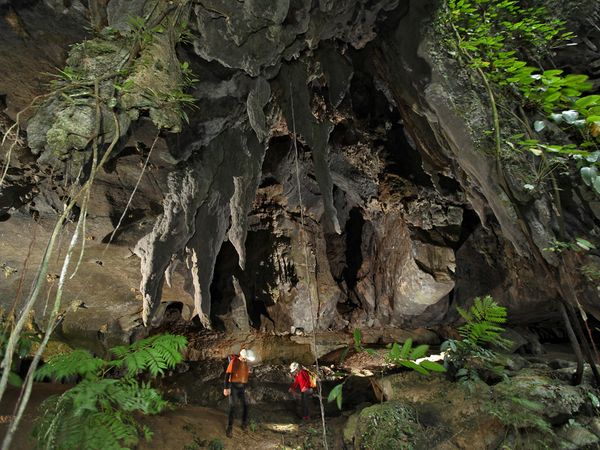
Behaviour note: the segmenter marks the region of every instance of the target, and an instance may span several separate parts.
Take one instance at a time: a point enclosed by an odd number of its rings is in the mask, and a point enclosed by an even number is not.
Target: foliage
[[[593,244],[586,240],[578,237],[574,242],[567,242],[559,241],[554,239],[550,241],[549,247],[542,249],[545,251],[559,253],[565,250],[570,250],[575,252],[588,251],[596,248]]]
[[[361,411],[358,419],[354,442],[357,449],[404,449],[423,448],[415,442],[421,440],[420,444],[425,444],[426,439],[422,432],[422,428],[418,422],[417,417],[413,409],[399,402],[392,401],[367,407]]]
[[[163,410],[167,405],[158,391],[147,382],[140,381],[137,376],[148,371],[153,378],[182,361],[181,353],[187,342],[183,336],[165,334],[144,339],[129,346],[114,347],[111,351],[115,358],[108,360],[97,358],[84,350],[78,350],[51,358],[48,363],[37,370],[36,375],[38,379],[51,377],[59,381],[78,376],[82,378],[81,382],[61,395],[49,397],[41,406],[41,416],[36,425],[34,432],[39,448],[50,449],[114,449],[131,448],[137,444],[141,436],[147,440],[151,440],[152,432],[148,427],[138,425],[133,413],[155,414]],[[117,376],[117,372],[121,372],[122,376]]]
[[[30,143],[36,149],[49,149],[58,160],[66,159],[73,150],[84,150],[95,137],[102,138],[104,143],[110,142],[116,131],[113,126],[112,116],[118,117],[120,136],[124,135],[131,122],[147,113],[157,128],[176,132],[181,130],[182,122],[188,120],[185,109],[194,104],[195,99],[186,91],[197,82],[188,63],[179,61],[175,51],[177,41],[183,34],[181,28],[189,9],[188,0],[183,0],[175,6],[157,2],[148,17],[130,17],[126,28],[118,30],[108,27],[91,39],[73,45],[69,53],[65,68],[59,69],[51,83],[51,92],[37,99],[43,101],[40,112],[31,119],[27,130],[31,130]]]
[[[401,346],[397,343],[387,345],[388,351],[386,357],[386,361],[391,365],[396,367],[400,366],[408,368],[424,375],[428,375],[432,372],[445,372],[446,369],[439,363],[425,359],[429,346],[424,344],[413,347],[413,341],[409,337]],[[344,382],[333,387],[328,396],[328,402],[336,401],[338,408],[342,409],[343,389]],[[366,352],[371,355],[375,355],[377,353],[372,349],[365,348],[362,343],[362,334],[361,330],[357,328],[353,332],[354,343],[354,347],[357,352]]]
[[[459,332],[463,338],[463,340],[467,340],[478,346],[486,344],[492,344],[497,346],[506,348],[512,343],[499,335],[505,330],[498,325],[506,322],[507,313],[506,308],[499,305],[489,295],[482,298],[476,297],[472,306],[467,311],[457,306],[457,311],[467,322],[459,328]]]
[[[494,402],[487,403],[484,408],[486,412],[500,420],[505,425],[515,429],[522,428],[534,428],[544,433],[552,434],[553,433],[551,424],[541,414],[545,407],[542,403],[530,400],[522,397],[510,396],[510,397],[499,399]]]
[[[502,338],[501,334],[504,330],[501,324],[506,323],[506,308],[498,305],[489,294],[483,298],[477,297],[467,312],[461,308],[456,308],[460,314],[467,322],[458,329],[462,340],[449,340],[442,343],[441,350],[446,353],[445,360],[457,370],[456,375],[459,380],[468,384],[479,381],[482,372],[487,371],[499,376],[504,376],[504,367],[496,363],[497,356],[494,351],[483,346],[494,346],[500,348],[506,348],[512,343],[508,339]]]
[[[216,438],[214,438],[214,439],[210,441],[207,448],[209,449],[207,450],[222,450],[225,448],[223,443],[220,439]]]
[[[504,425],[513,431],[517,442],[520,440],[521,430],[537,430],[542,438],[540,444],[544,444],[542,448],[553,448],[545,446],[555,444],[555,435],[551,424],[547,419],[544,413],[547,407],[541,402],[530,398],[529,394],[522,386],[516,385],[511,381],[505,381],[494,386],[490,399],[483,404],[483,411],[496,418]],[[515,444],[515,448],[521,447]]]
[[[536,133],[542,133],[551,121],[558,125],[577,142],[569,145],[561,145],[536,139],[528,139],[524,145],[508,141],[509,148],[528,150],[541,159],[543,165],[545,156],[563,163],[570,160],[577,166],[584,183],[600,196],[600,179],[598,175],[600,132],[600,95],[581,96],[593,86],[584,74],[565,74],[563,70],[557,69],[546,70],[540,69],[542,57],[552,48],[566,43],[575,36],[565,30],[565,22],[555,18],[543,7],[533,8],[522,7],[516,0],[448,0],[443,21],[454,34],[461,54],[465,55],[468,64],[494,86],[494,93],[506,98],[510,98],[527,111],[538,110],[548,119],[534,121],[533,126]]]
[[[402,366],[416,371],[424,375],[428,375],[432,372],[445,372],[445,367],[436,362],[421,358],[424,358],[429,349],[429,346],[424,344],[414,347],[412,345],[412,339],[408,338],[401,347],[397,342],[389,346],[389,352],[386,358],[391,364],[398,366]]]
[[[8,377],[8,381],[11,385],[19,387],[22,384],[22,380],[16,372],[19,361],[28,355],[34,343],[40,340],[37,334],[32,331],[27,331],[20,334],[16,347],[16,351],[13,355],[12,362]],[[7,320],[2,311],[0,311],[0,355],[4,355],[6,351],[6,348],[11,331],[13,320]],[[4,370],[0,369],[0,375]]]
[[[589,263],[581,266],[581,272],[585,278],[589,281],[593,283],[597,283],[600,279],[600,264],[596,263]]]

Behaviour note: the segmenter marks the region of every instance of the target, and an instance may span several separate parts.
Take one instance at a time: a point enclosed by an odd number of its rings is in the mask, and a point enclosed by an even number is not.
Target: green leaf
[[[424,375],[429,375],[429,372],[423,367],[417,364],[412,361],[406,360],[402,360],[401,359],[400,364],[415,371]]]
[[[22,380],[20,376],[14,372],[13,371],[9,371],[8,378],[8,383],[16,387],[21,387],[22,385]]]
[[[582,178],[582,179],[586,185],[591,187],[594,181],[598,176],[598,172],[595,166],[590,166],[592,167],[582,167],[580,170],[580,174]]]
[[[408,358],[410,350],[411,350],[412,346],[412,338],[408,338],[404,343],[401,350],[400,355],[401,358]]]
[[[353,336],[354,336],[354,344],[355,348],[357,351],[361,351],[362,347],[362,333],[360,329],[359,328],[355,328]]]
[[[600,177],[596,177],[593,181],[593,187],[597,194],[600,195]]]
[[[588,241],[582,238],[577,237],[576,240],[576,244],[583,249],[587,251],[596,248],[595,245],[594,245]]]
[[[343,387],[343,383],[335,386],[334,387],[330,392],[328,396],[328,402],[332,402],[333,401],[339,396],[341,392]]]
[[[393,343],[391,346],[389,353],[389,357],[393,360],[397,360],[397,359],[401,358],[401,352],[400,347],[398,343]]]
[[[446,368],[443,365],[436,362],[432,361],[425,360],[420,363],[420,365],[429,371],[436,372],[446,372]]]
[[[427,352],[429,348],[429,346],[424,344],[418,346],[413,349],[410,355],[410,359],[414,360],[424,357]]]
[[[558,69],[555,69],[551,70],[547,70],[543,72],[543,76],[546,77],[552,77],[560,75],[563,73],[563,70]]]

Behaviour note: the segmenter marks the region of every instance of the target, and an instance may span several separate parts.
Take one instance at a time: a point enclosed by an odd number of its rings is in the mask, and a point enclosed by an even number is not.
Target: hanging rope
[[[298,152],[297,139],[295,125],[295,115],[293,97],[292,93],[294,88],[290,82],[290,91],[293,137],[293,141],[295,160],[295,165],[296,177],[299,200],[301,221],[300,242],[304,250],[305,266],[305,271],[307,279],[309,300],[311,310],[312,334],[316,369],[318,376],[320,373],[317,349],[317,345],[316,330],[318,321],[315,317],[314,307],[312,299],[312,278],[309,274],[309,262],[307,241],[305,238],[305,225],[304,212],[300,180],[300,173],[298,159]],[[322,396],[322,384],[317,381],[317,386],[323,434],[323,442],[325,450],[328,450],[327,434],[325,418],[325,414]],[[319,303],[318,296],[318,286],[315,290]]]

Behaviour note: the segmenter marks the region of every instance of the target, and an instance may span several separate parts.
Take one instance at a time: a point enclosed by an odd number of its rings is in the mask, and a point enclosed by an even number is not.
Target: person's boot
[[[246,431],[248,427],[248,423],[247,422],[243,422],[245,423],[242,423],[241,428],[242,430]]]
[[[233,434],[232,426],[228,426],[226,430],[226,435],[228,438],[232,438]]]

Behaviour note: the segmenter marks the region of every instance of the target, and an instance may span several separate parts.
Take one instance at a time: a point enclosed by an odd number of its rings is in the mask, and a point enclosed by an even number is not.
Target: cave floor
[[[250,406],[250,427],[246,430],[241,430],[238,419],[234,425],[233,438],[228,438],[225,434],[227,414],[214,408],[191,405],[177,405],[172,409],[157,415],[140,417],[140,422],[150,427],[154,434],[150,442],[143,441],[136,447],[140,450],[196,450],[219,447],[210,447],[211,441],[214,445],[223,444],[223,449],[259,449],[263,450],[274,449],[281,450],[322,448],[322,433],[321,422],[318,416],[309,422],[303,423],[292,412],[283,410],[275,405],[260,404]],[[46,397],[61,393],[72,386],[48,383],[36,383],[24,417],[10,448],[21,450],[33,450],[36,446],[31,436],[37,408]],[[6,433],[13,406],[16,402],[19,392],[16,388],[10,388],[0,405],[0,437]],[[341,431],[345,422],[345,417],[334,417],[327,420],[330,448],[341,448]]]

